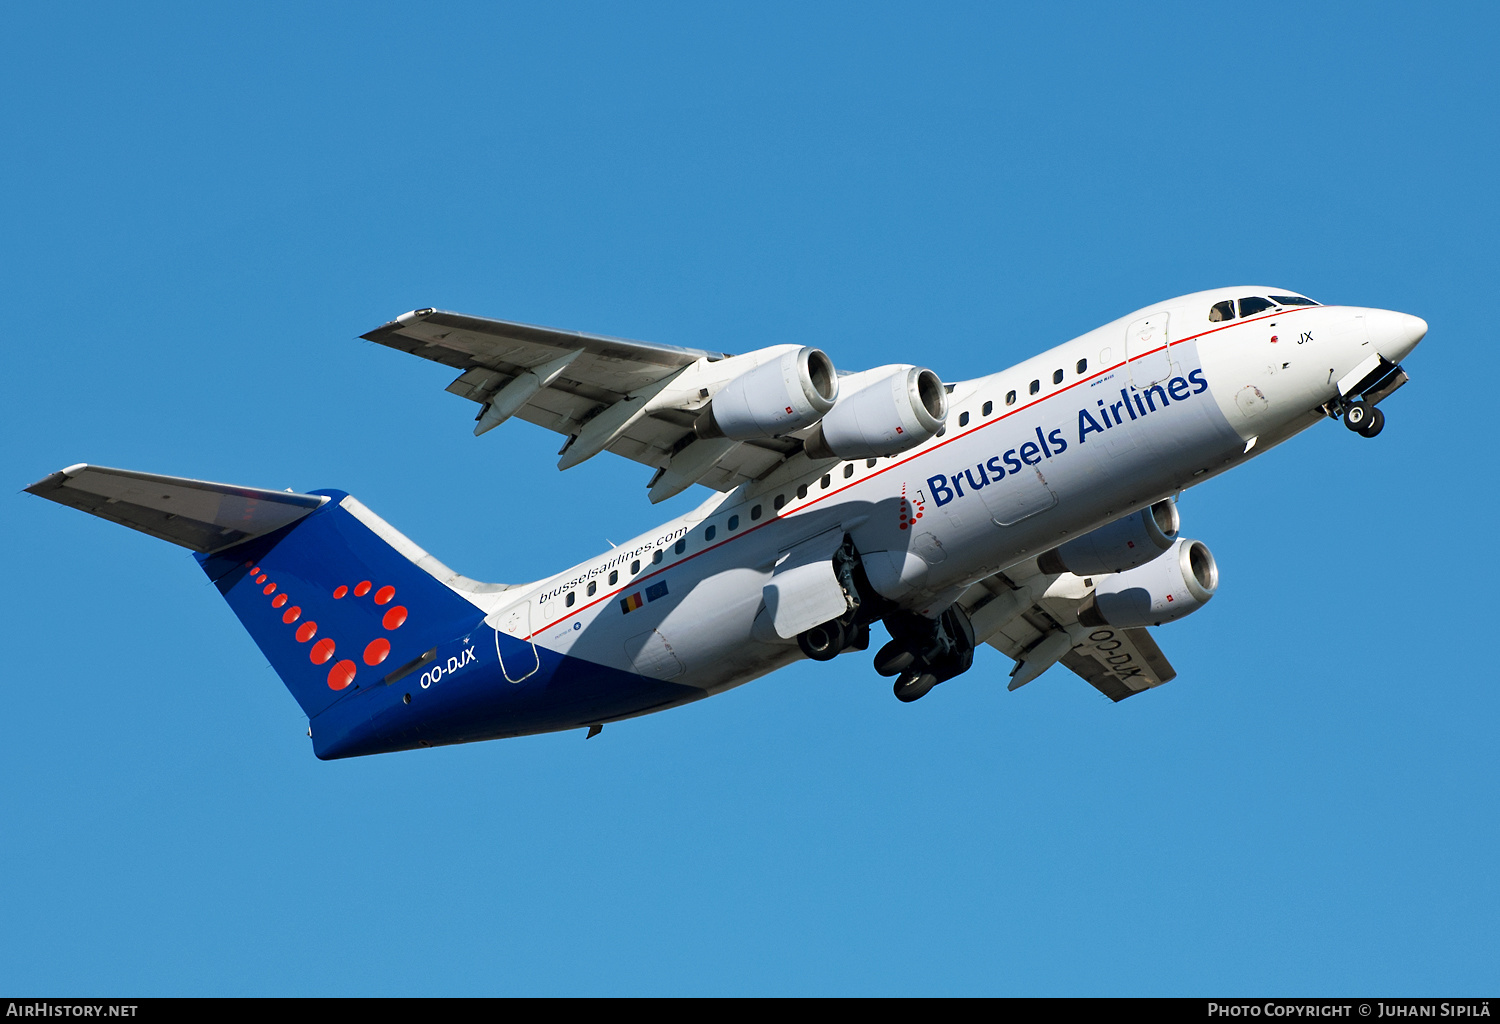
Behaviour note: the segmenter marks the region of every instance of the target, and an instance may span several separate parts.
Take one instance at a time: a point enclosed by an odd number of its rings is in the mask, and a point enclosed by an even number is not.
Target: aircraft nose
[[[1425,336],[1429,326],[1422,318],[1409,314],[1387,310],[1372,310],[1367,319],[1369,334],[1379,353],[1392,362],[1398,363],[1408,355]]]

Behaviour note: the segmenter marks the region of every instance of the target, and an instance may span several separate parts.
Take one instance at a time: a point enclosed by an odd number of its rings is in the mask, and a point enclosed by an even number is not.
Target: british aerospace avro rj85
[[[905,702],[970,669],[978,643],[1012,657],[1011,690],[1060,662],[1116,702],[1167,682],[1176,674],[1146,629],[1188,616],[1215,595],[1219,570],[1204,543],[1180,537],[1175,495],[1330,417],[1371,439],[1384,427],[1379,403],[1408,380],[1400,364],[1427,332],[1423,319],[1382,309],[1324,305],[1284,289],[1240,286],[1155,303],[999,373],[945,385],[931,369],[895,364],[842,375],[822,350],[786,344],[738,355],[669,347],[423,309],[405,314],[363,337],[461,371],[448,390],[479,405],[475,435],[514,416],[565,435],[561,470],[607,450],[654,468],[649,495],[656,502],[700,483],[716,492],[695,510],[600,556],[534,584],[485,584],[453,572],[344,491],[279,492],[76,464],[37,482],[31,492],[190,548],[307,715],[318,758],[351,756],[602,725],[714,695],[805,657],[818,661],[868,649],[877,620],[891,636],[872,660]]]

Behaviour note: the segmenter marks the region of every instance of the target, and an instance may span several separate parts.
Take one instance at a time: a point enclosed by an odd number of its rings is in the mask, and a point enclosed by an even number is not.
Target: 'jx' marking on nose
[[[1310,343],[1313,339],[1312,332],[1302,332],[1299,344],[1305,344]]]

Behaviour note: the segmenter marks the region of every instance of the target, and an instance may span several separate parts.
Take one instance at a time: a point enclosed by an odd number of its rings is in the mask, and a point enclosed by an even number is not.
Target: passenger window
[[[640,570],[640,561],[637,559],[632,561],[631,570],[630,569],[632,575],[638,574]]]
[[[757,520],[762,516],[762,507],[759,503],[752,507],[750,516],[753,522]]]
[[[988,417],[993,411],[993,401],[986,401],[982,407],[982,415]]]
[[[808,489],[806,485],[801,485],[797,488],[796,495],[798,499],[806,498]]]
[[[778,511],[785,505],[786,500],[783,494],[778,494],[774,500],[773,505],[774,509]]]
[[[1253,315],[1270,308],[1274,305],[1266,298],[1256,296],[1239,299],[1239,312],[1241,318]]]
[[[571,607],[575,604],[576,598],[576,592],[570,591],[566,594],[565,604],[567,607]]]
[[[1053,380],[1054,385],[1061,384],[1064,378],[1064,370],[1060,368],[1054,371]]]
[[[731,515],[728,520],[727,527],[729,531],[737,530],[739,523],[739,515]]]
[[[1007,393],[1005,400],[1007,405],[1014,405],[1017,399],[1017,392],[1013,390]]]
[[[1234,312],[1232,300],[1225,300],[1213,305],[1209,313],[1208,318],[1210,322],[1221,322],[1234,319]]]
[[[674,546],[674,550],[676,554],[680,555],[684,553],[686,548],[686,539],[685,537],[678,540]]]
[[[587,586],[587,596],[593,597],[597,590],[597,581],[590,581]]]
[[[710,524],[705,531],[705,541],[712,541],[716,534],[716,526]]]
[[[847,479],[853,476],[855,468],[852,462],[844,466],[843,477]]]
[[[960,427],[966,426],[969,421],[969,413],[966,411],[960,414],[958,422]]]
[[[653,552],[652,561],[653,564],[659,564],[663,561],[664,553],[661,549],[657,549]]]
[[[609,585],[613,586],[617,584],[619,576],[618,570],[612,570],[609,575]]]
[[[1079,359],[1076,365],[1076,373],[1081,375],[1087,372],[1087,359]]]
[[[1029,387],[1029,394],[1037,394],[1040,389],[1040,380],[1033,380]]]
[[[878,460],[875,458],[871,458],[866,460],[866,468],[874,468],[877,464]]]
[[[831,484],[831,476],[826,474],[822,477],[820,485],[822,489],[827,489]]]

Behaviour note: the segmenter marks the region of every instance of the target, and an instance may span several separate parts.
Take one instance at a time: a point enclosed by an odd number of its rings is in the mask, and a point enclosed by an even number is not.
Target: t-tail
[[[272,491],[77,464],[27,487],[27,491],[189,548],[309,718],[315,753],[322,759],[368,752],[372,718],[381,718],[394,684],[447,652],[445,648],[477,628],[485,614],[462,590],[492,589],[457,576],[344,491],[322,490],[306,494]],[[386,737],[381,749],[407,746]]]

